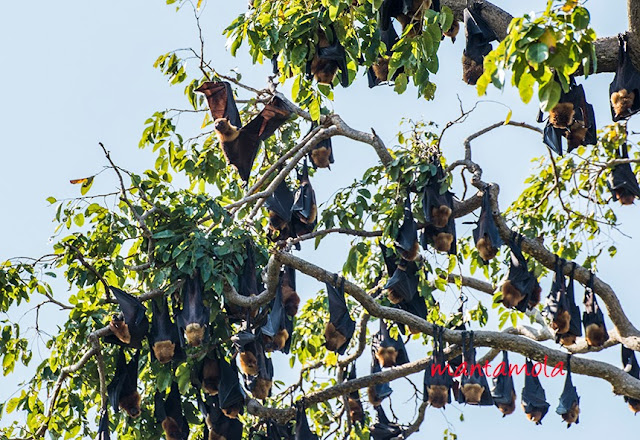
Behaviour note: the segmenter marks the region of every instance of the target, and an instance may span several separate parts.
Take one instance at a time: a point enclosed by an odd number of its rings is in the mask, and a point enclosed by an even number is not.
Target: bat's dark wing
[[[98,430],[96,440],[110,440],[109,414],[107,410],[104,410],[100,418]]]
[[[568,364],[567,373],[564,386],[563,391],[560,397],[558,406],[556,409],[556,413],[560,415],[566,414],[571,410],[573,406],[579,404],[579,398],[576,387],[574,385],[573,386],[569,360]],[[579,423],[577,419],[575,423]]]
[[[205,328],[208,326],[210,313],[209,308],[204,306],[203,297],[203,286],[198,273],[193,276],[186,278],[182,287],[182,309],[176,315],[176,320],[178,327],[180,339],[184,347],[186,343],[184,339],[184,335],[186,328],[189,324],[197,324]],[[209,333],[205,330],[204,335],[206,341],[208,334]]]
[[[380,405],[375,408],[377,413],[377,419],[376,423],[372,426],[370,430],[371,436],[373,440],[389,440],[398,436],[402,434],[402,430],[399,425],[390,422],[387,417],[381,405]]]
[[[434,343],[433,358],[426,368],[423,381],[424,387],[424,399],[427,400],[428,396],[428,388],[431,386],[446,386],[448,389],[448,403],[451,403],[451,395],[450,390],[453,384],[452,376],[449,368],[446,363],[446,358],[444,354],[444,346],[441,327],[436,327],[436,330],[434,334]]]
[[[223,358],[219,360],[220,372],[220,379],[218,396],[221,409],[225,409],[230,408],[238,404],[242,404],[245,397],[240,385],[238,374],[235,366],[226,361],[227,360]]]
[[[412,299],[408,302],[402,300],[397,306],[397,307],[421,318],[426,319],[427,313],[428,311],[426,302],[424,298],[419,294],[415,294]]]
[[[451,245],[447,252],[451,255],[455,255],[457,252],[457,243],[455,221],[452,215],[444,228],[437,228],[432,225],[427,225],[424,229],[421,238],[421,243],[423,248],[426,248],[428,244],[435,248],[435,240],[439,233],[451,234],[453,238],[452,239]]]
[[[402,297],[404,303],[411,303],[414,297],[417,293],[418,283],[418,274],[417,276],[418,267],[415,262],[404,262],[397,266],[397,267],[393,274],[384,287],[386,289],[392,289],[397,294]]]
[[[385,323],[383,319],[380,319],[380,328],[379,332],[382,336],[382,339],[379,345],[386,348],[392,347],[396,350],[397,354],[396,365],[399,366],[409,362],[407,353],[404,342],[398,334],[398,339],[395,339],[390,335],[389,330]]]
[[[493,387],[491,391],[491,395],[496,405],[498,404],[507,405],[512,404],[515,394],[515,389],[513,379],[509,371],[510,366],[507,351],[503,351],[503,362],[505,374],[496,375],[493,379]]]
[[[113,379],[108,385],[107,387],[108,399],[115,413],[119,412],[119,402],[122,391],[127,381],[128,369],[124,349],[121,348],[118,353],[116,362],[116,366]]]
[[[511,251],[511,261],[508,273],[507,278],[516,289],[523,294],[524,298],[517,304],[516,309],[523,312],[527,309],[528,303],[536,288],[538,288],[538,281],[534,274],[528,270],[528,266],[527,261],[521,251],[520,242],[522,238],[519,236],[509,240],[508,245]]]
[[[562,141],[564,129],[555,128],[551,124],[547,124],[543,131],[543,143],[549,147],[553,151],[560,156],[563,155],[563,146]]]
[[[546,401],[546,395],[544,390],[537,375],[531,374],[533,370],[533,364],[531,360],[527,359],[526,366],[526,370],[530,373],[525,375],[525,384],[521,396],[522,404],[526,414],[530,414],[535,411],[540,411],[543,418],[549,410],[549,405]]]
[[[491,50],[491,46],[490,42],[497,39],[496,35],[481,16],[478,5],[474,3],[474,5],[471,9],[465,8],[463,12],[463,17],[465,28],[466,45],[464,51],[465,55],[475,60],[477,63],[482,64],[484,56],[488,54]]]
[[[189,434],[189,426],[186,417],[184,416],[182,408],[181,395],[179,391],[177,382],[172,382],[170,393],[168,394],[164,403],[164,409],[167,417],[171,417],[177,424],[180,430],[179,435],[180,440],[188,440]]]
[[[152,316],[151,327],[149,335],[149,343],[152,348],[157,342],[168,341],[174,344],[174,351],[173,360],[185,360],[185,354],[181,347],[179,333],[177,325],[171,319],[167,299],[168,298],[164,297],[159,302],[155,300],[152,301]],[[153,348],[150,352],[152,359],[156,359]]]
[[[592,272],[590,278],[585,290],[583,303],[585,307],[585,311],[583,313],[582,320],[585,331],[591,325],[597,325],[602,327],[603,331],[603,343],[609,339],[609,336],[607,331],[603,313],[598,304],[593,288],[593,280],[594,276]]]
[[[356,371],[356,362],[354,361],[351,365],[346,379],[347,381],[354,380],[357,378]],[[360,394],[358,390],[356,389],[349,394],[349,398],[357,400],[360,399]]]
[[[310,429],[304,408],[301,404],[297,410],[296,417],[295,440],[318,440],[318,436],[310,430]]]
[[[473,237],[476,245],[481,238],[489,239],[492,247],[497,249],[504,244],[494,219],[491,204],[490,194],[488,190],[484,191],[481,211],[477,226],[473,231]]]
[[[204,82],[196,91],[204,94],[207,100],[213,119],[227,118],[230,123],[238,129],[242,127],[241,121],[231,86],[228,82],[220,81],[222,82]]]
[[[588,128],[584,141],[584,145],[595,145],[597,142],[597,129],[594,108],[590,103],[586,103],[585,123]]]
[[[300,185],[295,194],[293,205],[291,209],[296,225],[295,229],[298,235],[312,232],[316,225],[317,209],[315,193],[309,179],[307,162],[305,161],[303,165],[302,170],[298,177]]]
[[[405,252],[410,252],[418,240],[417,233],[417,226],[412,213],[411,206],[411,202],[409,197],[407,197],[405,202],[403,214],[404,213],[403,222],[398,231],[396,238],[396,245]]]
[[[333,38],[333,40],[328,47],[319,47],[317,50],[317,55],[320,59],[334,62],[337,66],[341,73],[340,79],[340,83],[343,87],[347,87],[349,84],[348,72],[347,68],[346,51],[338,39],[333,24],[330,28]]]
[[[269,101],[255,118],[244,127],[246,128],[255,123],[258,130],[258,135],[260,140],[265,140],[272,136],[289,118],[292,114],[285,102],[276,96]],[[258,129],[258,120],[260,124]]]
[[[566,291],[568,310],[571,318],[570,321],[570,326],[569,333],[575,336],[582,336],[582,330],[581,313],[579,308],[575,300],[574,273],[575,269],[575,262],[570,276]]]
[[[273,211],[282,219],[289,222],[291,218],[291,212],[293,204],[293,196],[284,179],[275,190],[273,194],[266,199],[265,206],[269,211]]]
[[[476,351],[473,345],[473,333],[472,331],[468,343],[465,347],[466,336],[463,332],[463,360],[466,364],[468,366],[461,378],[461,385],[462,387],[468,384],[480,385],[484,390],[477,405],[482,406],[493,406],[494,402],[491,393],[486,376],[480,366],[476,361]],[[464,393],[460,392],[458,395],[458,403],[470,403],[466,401]]]
[[[423,203],[423,213],[426,221],[429,225],[433,222],[432,213],[433,208],[438,208],[441,206],[446,206],[452,209],[453,207],[453,195],[447,188],[442,193],[443,184],[438,177],[444,177],[441,173],[437,173],[424,188]]]
[[[350,317],[344,294],[344,278],[341,284],[339,290],[327,282],[326,285],[329,307],[330,321],[339,332],[346,338],[346,342],[340,347],[338,347],[337,352],[343,355],[355,330],[355,321]]]
[[[393,27],[392,24],[392,18],[397,16],[403,12],[404,7],[403,0],[383,0],[379,10],[379,26],[382,31],[386,31]]]
[[[556,257],[555,269],[555,273],[550,292],[548,295],[543,313],[551,319],[555,318],[560,313],[563,311],[569,311],[569,301],[568,301],[564,275],[563,270],[565,264],[564,261]]]
[[[612,117],[614,122],[619,120],[628,118],[640,110],[640,74],[635,68],[628,52],[627,40],[627,36],[619,34],[619,46],[618,63],[615,75],[609,89],[609,94],[611,95],[624,89],[630,92],[634,93],[633,103],[630,109],[622,114],[616,115],[612,104],[611,109]]]
[[[276,290],[276,295],[272,303],[271,309],[267,317],[266,323],[261,328],[261,333],[269,337],[273,337],[283,328],[285,328],[285,311],[282,302],[282,296],[280,284]]]
[[[319,149],[324,149],[329,151],[329,156],[328,160],[329,164],[334,164],[334,158],[333,154],[331,137],[321,140],[313,149],[312,151],[310,151],[308,156],[315,170],[318,168],[318,164],[314,163],[313,150]],[[318,125],[314,122],[312,122],[309,133],[315,129]]]
[[[626,372],[628,372],[632,376],[639,380],[640,377],[640,367],[636,358],[634,351],[622,345],[622,360],[623,366]]]
[[[381,401],[391,395],[393,391],[388,382],[383,383],[374,385],[374,389],[376,396],[376,400]],[[375,357],[375,352],[380,345],[381,337],[375,340],[376,336],[382,336],[378,333],[377,335],[374,335],[374,340],[372,344],[372,361],[370,373],[373,374],[381,372],[382,370],[379,363]]]
[[[255,256],[254,243],[248,238],[245,243],[245,259],[239,279],[239,289],[238,293],[244,296],[258,295],[260,293],[258,287],[257,280]]]
[[[631,168],[630,163],[617,165],[613,168],[609,179],[609,185],[611,190],[615,197],[616,190],[625,190],[636,197],[640,197],[640,189],[636,177]],[[618,158],[623,159],[628,159],[628,148],[625,143],[618,151]]]

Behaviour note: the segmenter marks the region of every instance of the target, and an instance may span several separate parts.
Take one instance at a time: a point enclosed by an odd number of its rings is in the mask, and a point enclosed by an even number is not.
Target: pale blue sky
[[[197,33],[192,13],[188,8],[178,13],[161,1],[55,2],[38,0],[29,2],[3,2],[0,14],[0,33],[4,67],[0,72],[0,126],[5,134],[0,142],[0,169],[4,190],[0,195],[0,260],[13,256],[37,256],[49,251],[54,211],[45,200],[50,194],[60,199],[78,195],[78,188],[68,184],[69,179],[93,175],[106,163],[97,143],[103,141],[117,163],[138,173],[153,166],[153,153],[136,148],[145,121],[156,109],[187,107],[181,87],[169,87],[164,77],[151,66],[158,55],[174,49],[196,45]],[[608,436],[611,423],[619,435],[633,437],[634,417],[620,398],[612,395],[610,385],[603,381],[577,376],[573,377],[581,398],[581,423],[566,431],[558,415],[550,412],[539,428],[527,421],[520,410],[503,420],[494,408],[449,407],[445,412],[429,408],[424,426],[414,438],[440,438],[448,420],[461,439],[477,438],[479,432],[526,440],[562,434],[567,440]],[[464,41],[461,37],[454,46],[447,39],[440,50],[437,101],[417,100],[411,87],[402,97],[385,88],[368,89],[364,76],[348,89],[336,88],[334,108],[351,126],[367,131],[371,126],[391,146],[401,117],[422,118],[443,124],[459,115],[457,94],[469,109],[477,99],[474,89],[461,82],[460,59]],[[504,208],[523,188],[523,175],[530,167],[529,159],[546,151],[538,135],[509,127],[497,130],[473,143],[474,159],[484,167],[484,179],[501,183],[500,202]],[[235,60],[225,50],[221,29],[246,7],[246,1],[225,2],[210,0],[202,20],[209,58],[221,73],[237,66],[243,74],[244,81],[259,88],[264,85],[269,66],[251,66],[242,51]],[[604,258],[599,266],[604,278],[615,288],[631,320],[640,321],[639,301],[627,275],[636,269],[638,239],[632,227],[638,224],[638,205],[618,211],[629,239],[614,234],[620,249],[614,263]],[[322,202],[337,189],[348,184],[376,159],[369,147],[343,139],[334,139],[336,162],[331,171],[321,170],[312,181]],[[507,110],[501,105],[486,103],[463,125],[448,131],[443,141],[444,154],[451,159],[460,157],[463,139],[477,129],[505,118]],[[605,2],[588,2],[598,35],[613,35],[626,27],[626,1],[613,0]],[[343,262],[335,255],[346,255],[347,245],[339,239],[327,239],[316,252],[306,245],[300,255],[331,270],[339,270]],[[590,78],[584,83],[588,99],[595,105],[599,126],[609,122],[608,87],[612,73]],[[487,99],[509,103],[513,110],[513,120],[534,123],[538,104],[522,105],[511,90],[501,93],[491,89]],[[403,406],[408,388],[398,381],[392,398],[396,414],[411,414],[413,406]],[[544,1],[529,2],[495,2],[517,14],[544,7]],[[562,387],[561,379],[542,379],[553,411]],[[92,194],[113,191],[117,181],[107,172],[94,182]],[[0,401],[12,393],[17,377],[28,377],[25,371],[0,380]],[[307,298],[323,286],[300,275],[300,290]],[[592,356],[620,364],[618,347]],[[47,323],[53,328],[63,317],[51,312]],[[458,235],[469,234],[472,227],[458,222]],[[58,281],[55,293],[64,299],[67,287]],[[358,363],[359,375],[369,370],[367,358]],[[469,291],[471,297],[488,302],[488,297]],[[11,320],[19,320],[25,308],[11,315]],[[523,378],[516,379],[519,398]],[[457,421],[462,408],[466,422]],[[413,350],[412,359],[420,356],[419,350]],[[284,358],[278,354],[275,361],[282,362]],[[521,357],[513,356],[512,361],[522,361]]]

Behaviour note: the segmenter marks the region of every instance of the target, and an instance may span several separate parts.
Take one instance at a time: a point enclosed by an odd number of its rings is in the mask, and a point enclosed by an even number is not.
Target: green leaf
[[[508,125],[512,117],[512,110],[509,110],[509,111],[506,117],[503,125]]]
[[[83,214],[81,213],[79,213],[75,215],[73,219],[74,223],[79,227],[81,227],[84,225],[84,221],[85,219]]]
[[[545,84],[541,87],[538,93],[541,105],[543,110],[548,112],[557,104],[560,98],[561,94],[561,87],[555,80],[551,79]]]
[[[90,189],[94,180],[94,176],[91,176],[84,181],[81,186],[81,195],[85,195]]]
[[[56,203],[57,199],[54,197],[48,197],[46,200],[51,204],[52,204]]]
[[[549,55],[549,50],[548,46],[543,43],[536,43],[531,45],[527,48],[526,55],[527,60],[532,63],[539,64],[543,62],[548,59]]]
[[[321,115],[320,106],[320,99],[316,97],[311,102],[309,108],[310,115],[313,120],[315,121],[319,121]]]

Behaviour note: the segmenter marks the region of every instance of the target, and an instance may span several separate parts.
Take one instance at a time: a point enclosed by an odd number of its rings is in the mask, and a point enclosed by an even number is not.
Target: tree
[[[346,382],[346,369],[372,341],[363,329],[376,318],[392,323],[392,337],[405,325],[420,332],[409,344],[428,344],[441,325],[449,358],[460,354],[464,333],[458,329],[463,313],[447,317],[437,305],[448,284],[473,288],[493,296],[499,327],[511,320],[513,326],[503,331],[474,331],[474,345],[513,352],[553,364],[566,361],[566,352],[536,343],[556,336],[536,308],[528,312],[536,322],[536,328],[522,324],[523,313],[501,306],[501,291],[495,287],[508,271],[508,251],[484,266],[469,237],[459,237],[455,256],[440,255],[426,245],[420,267],[420,295],[429,307],[427,321],[395,307],[378,291],[392,274],[385,271],[377,245],[378,239],[393,248],[407,191],[412,193],[415,217],[423,228],[427,220],[421,217],[422,189],[435,172],[442,134],[431,125],[416,121],[391,149],[375,134],[356,130],[322,107],[332,98],[332,88],[305,79],[304,72],[320,28],[328,32],[330,21],[349,58],[349,82],[356,81],[356,61],[371,66],[385,50],[376,31],[379,2],[321,1],[254,2],[250,13],[239,17],[227,30],[233,52],[244,43],[257,63],[279,54],[280,78],[293,82],[291,101],[277,92],[278,80],[273,77],[264,90],[243,83],[239,75],[220,75],[199,49],[162,55],[156,63],[174,84],[183,84],[192,110],[156,112],[148,121],[140,145],[158,152],[154,169],[138,176],[117,165],[103,148],[119,189],[103,204],[89,192],[94,178],[80,179],[81,197],[70,202],[57,202],[56,220],[68,235],[54,244],[54,253],[33,261],[10,260],[2,269],[2,312],[37,296],[70,312],[68,320],[51,342],[51,360],[38,366],[29,390],[6,403],[2,411],[28,411],[27,427],[10,427],[4,435],[26,437],[91,435],[96,419],[94,411],[107,406],[106,385],[111,379],[119,350],[101,340],[110,333],[107,317],[118,309],[107,286],[119,287],[134,293],[149,306],[160,296],[179,299],[184,280],[197,270],[207,290],[206,301],[211,310],[212,343],[228,358],[234,351],[230,338],[239,328],[228,319],[230,305],[253,308],[269,306],[277,291],[279,264],[335,286],[335,275],[288,252],[297,242],[307,247],[333,233],[355,236],[342,273],[352,318],[357,318],[357,331],[346,355],[340,357],[326,351],[322,335],[328,316],[325,294],[319,294],[300,309],[292,336],[292,362],[303,365],[301,381],[282,391],[279,399],[247,400],[245,424],[265,430],[258,420],[288,421],[295,416],[295,408],[283,402],[285,396],[301,397],[302,383],[314,386],[301,400],[319,434],[344,433],[354,425],[354,435],[366,438],[369,424],[352,424],[345,411],[332,424],[328,414],[339,413],[349,392],[425,370],[429,357]],[[522,196],[503,213],[497,203],[498,185],[483,182],[482,167],[473,161],[471,141],[505,124],[541,132],[529,124],[506,120],[468,137],[464,159],[442,158],[447,175],[459,167],[469,174],[476,194],[454,201],[453,217],[460,218],[480,209],[484,192],[490,193],[493,217],[505,243],[518,231],[536,277],[541,279],[555,268],[555,255],[568,260],[584,260],[575,270],[575,281],[587,286],[602,251],[610,249],[607,240],[597,240],[607,229],[618,227],[614,210],[607,204],[606,181],[612,167],[638,160],[616,158],[616,149],[628,139],[624,123],[605,127],[595,147],[579,147],[576,154],[549,157],[540,162]],[[502,41],[486,59],[484,76],[479,79],[480,92],[491,84],[504,88],[505,71],[510,71],[523,100],[531,100],[534,83],[545,111],[555,107],[572,74],[613,71],[617,65],[618,38],[594,39],[586,9],[571,2],[552,3],[542,16],[517,19],[507,33],[512,16],[486,2],[479,12]],[[380,161],[350,187],[339,191],[322,211],[316,231],[273,244],[266,238],[267,218],[262,205],[284,180],[293,185],[292,172],[317,144],[338,135],[372,146]],[[246,189],[235,171],[226,165],[204,99],[193,91],[205,80],[225,80],[253,95],[243,110],[244,121],[275,94],[298,116],[265,142]],[[393,49],[389,74],[402,68],[393,85],[399,94],[409,89],[409,78],[423,97],[437,100],[437,91],[427,72],[436,70],[440,34],[461,18],[466,1],[443,1],[441,14],[425,11],[419,35],[405,34]],[[146,342],[140,364],[143,411],[141,418],[113,417],[121,432],[136,438],[159,438],[163,429],[152,419],[154,391],[166,391],[174,377],[185,396],[184,411],[195,432],[201,420],[196,414],[191,372],[198,369],[210,346],[187,349],[188,360],[171,367],[150,360]],[[638,350],[638,335],[612,289],[599,276],[594,278],[594,290],[614,326],[603,349],[619,344]],[[640,399],[640,382],[615,366],[577,356],[571,358],[572,371],[611,381],[616,393]],[[257,264],[266,275],[266,291],[252,298],[240,296],[238,276],[246,261],[246,237],[255,242]],[[17,363],[29,364],[30,349],[17,324],[3,328],[3,369],[9,374]],[[47,271],[59,269],[77,292],[65,300],[46,283]],[[205,118],[202,131],[187,134],[178,129],[178,114]],[[486,325],[488,313],[480,302],[463,310],[467,324]],[[629,2],[631,56],[636,56],[635,3]],[[418,429],[427,408],[418,394],[419,416],[405,429],[404,437]],[[575,354],[594,350],[581,338],[566,349]],[[175,175],[187,176],[190,186],[177,190],[170,184]],[[303,137],[301,123],[319,121],[321,125]],[[184,61],[192,56],[198,60],[199,72],[188,71]],[[463,110],[459,120],[446,125],[444,130],[454,129],[470,112]],[[466,270],[472,275],[481,270],[487,282],[459,274]],[[586,232],[594,245],[588,252],[580,234]],[[514,49],[507,63],[500,55]],[[318,372],[337,378],[327,382]],[[484,358],[492,359],[499,351],[492,351]],[[47,403],[37,393],[46,390]]]

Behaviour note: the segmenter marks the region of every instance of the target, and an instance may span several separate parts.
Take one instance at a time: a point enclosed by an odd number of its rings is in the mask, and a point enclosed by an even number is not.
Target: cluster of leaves
[[[268,1],[254,0],[247,13],[238,16],[224,31],[228,37],[231,54],[235,55],[244,41],[248,43],[250,54],[254,63],[262,63],[266,60],[276,59],[281,82],[293,77],[292,98],[309,111],[314,119],[318,120],[323,96],[332,100],[332,91],[328,85],[316,84],[306,77],[307,65],[315,55],[320,31],[331,36],[334,30],[338,40],[346,50],[350,83],[354,80],[361,66],[367,69],[389,50],[380,40],[380,32],[377,19],[382,0],[284,0]],[[440,13],[430,10],[425,11],[423,22],[419,31],[408,25],[399,41],[394,45],[389,68],[389,78],[398,72],[395,82],[395,90],[402,94],[412,78],[420,96],[433,100],[436,85],[430,81],[430,74],[437,72],[439,67],[437,54],[443,31],[451,27],[453,16],[449,8],[444,7]]]
[[[533,96],[534,85],[538,85],[538,97],[544,111],[548,111],[558,103],[562,92],[569,92],[570,77],[582,66],[585,77],[596,70],[595,42],[596,32],[590,27],[590,16],[588,10],[580,5],[574,0],[549,0],[545,12],[539,16],[529,15],[514,18],[509,26],[507,35],[492,52],[485,57],[483,74],[477,84],[478,93],[484,96],[489,83],[502,90],[506,85],[506,70],[512,71],[511,84],[518,88],[522,102],[529,103]]]

